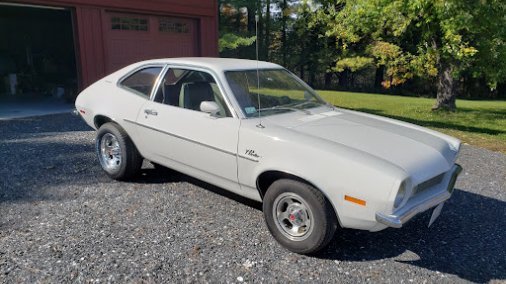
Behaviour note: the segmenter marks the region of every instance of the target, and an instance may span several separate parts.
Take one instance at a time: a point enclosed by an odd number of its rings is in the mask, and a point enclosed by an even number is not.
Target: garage
[[[78,92],[104,76],[127,65],[144,59],[193,56],[218,56],[218,33],[217,2],[212,0],[188,0],[183,2],[176,0],[49,0],[14,0],[0,3],[0,104],[0,118],[5,111],[18,107],[22,108],[30,103],[37,105],[54,105],[60,102],[72,103]],[[51,97],[51,103],[40,102]]]
[[[198,56],[198,40],[196,28],[196,21],[192,19],[174,17],[136,14],[114,13],[108,12],[106,18],[104,29],[106,32],[105,43],[107,63],[106,70],[111,72],[127,65],[133,61],[139,61],[145,59],[167,57]]]
[[[63,8],[58,8],[26,6],[0,5],[0,64],[0,76],[3,80],[1,85],[0,92],[12,96],[22,95],[27,96],[47,96],[52,95],[58,97],[65,97],[65,90],[69,93],[75,93],[77,88],[77,73],[76,58],[71,11]]]

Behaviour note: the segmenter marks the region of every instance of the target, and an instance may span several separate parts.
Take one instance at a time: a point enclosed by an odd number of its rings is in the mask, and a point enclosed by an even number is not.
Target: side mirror
[[[213,116],[217,116],[217,115],[220,110],[220,108],[216,102],[212,101],[202,101],[200,105],[200,110],[203,112],[208,113]]]

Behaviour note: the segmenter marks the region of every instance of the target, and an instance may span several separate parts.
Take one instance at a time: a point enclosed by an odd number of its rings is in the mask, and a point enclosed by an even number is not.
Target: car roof
[[[223,58],[201,57],[182,57],[180,58],[170,58],[156,59],[140,62],[140,64],[145,64],[158,63],[167,64],[188,65],[196,67],[202,67],[218,71],[244,70],[260,68],[258,69],[277,69],[284,68],[279,65],[272,63],[261,61],[249,60],[245,59]]]

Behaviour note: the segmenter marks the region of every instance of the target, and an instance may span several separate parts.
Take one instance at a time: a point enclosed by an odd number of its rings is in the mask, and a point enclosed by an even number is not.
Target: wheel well
[[[101,127],[104,124],[108,122],[112,122],[113,120],[106,116],[100,115],[96,115],[94,119],[94,124],[97,129]]]
[[[260,194],[262,199],[270,186],[273,183],[277,180],[282,179],[290,179],[299,181],[310,185],[316,188],[314,185],[307,181],[299,177],[289,173],[278,171],[267,171],[263,173],[257,178],[257,188]]]
[[[278,171],[266,171],[261,174],[257,179],[257,189],[263,201],[264,196],[271,184],[280,179],[290,179],[305,183],[319,190],[316,186],[304,179],[292,174],[284,172]],[[324,197],[330,203],[339,224],[341,223],[338,212],[332,203],[327,196],[323,193]]]

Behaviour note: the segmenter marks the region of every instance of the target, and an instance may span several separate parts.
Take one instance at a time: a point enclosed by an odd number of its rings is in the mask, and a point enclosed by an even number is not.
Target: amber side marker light
[[[347,201],[352,202],[358,204],[362,206],[366,206],[366,201],[346,195],[345,195],[344,199]]]

